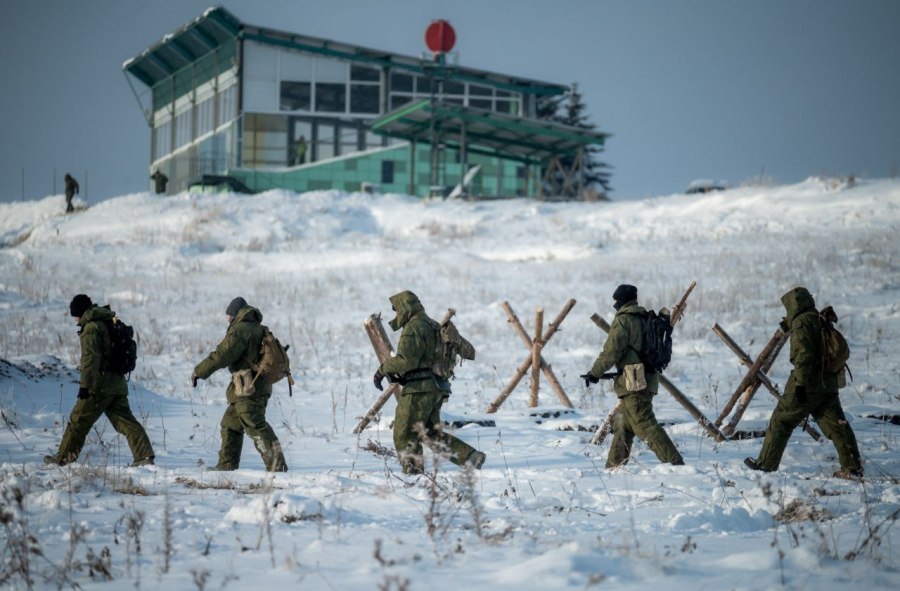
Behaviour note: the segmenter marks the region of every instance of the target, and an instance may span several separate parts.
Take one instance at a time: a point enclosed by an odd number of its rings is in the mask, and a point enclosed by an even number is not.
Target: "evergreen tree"
[[[558,172],[550,177],[545,187],[546,194],[569,199],[581,198],[585,190],[592,189],[605,196],[610,190],[610,178],[609,165],[599,160],[598,155],[603,151],[602,147],[593,144],[585,146],[581,168],[575,180],[574,187],[564,188],[565,184],[562,173]],[[588,130],[596,130],[596,125],[590,122],[585,112],[586,106],[578,89],[577,84],[573,83],[569,92],[563,97],[554,97],[538,102],[538,117],[551,120],[568,126]],[[575,156],[566,156],[559,159],[560,163],[566,170],[570,170],[575,163]],[[547,174],[545,169],[541,174]]]

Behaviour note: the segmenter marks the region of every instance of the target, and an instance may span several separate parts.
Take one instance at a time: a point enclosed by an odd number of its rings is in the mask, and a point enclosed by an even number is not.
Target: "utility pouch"
[[[255,388],[253,374],[250,369],[243,369],[232,374],[232,379],[235,390],[235,395],[239,397],[246,397],[251,395],[255,392]]]
[[[632,392],[638,392],[646,390],[647,386],[644,365],[641,363],[637,364],[627,365],[623,367],[623,373],[625,377],[625,386],[627,391]]]
[[[837,381],[838,389],[842,389],[846,387],[847,383],[846,366],[837,374]]]

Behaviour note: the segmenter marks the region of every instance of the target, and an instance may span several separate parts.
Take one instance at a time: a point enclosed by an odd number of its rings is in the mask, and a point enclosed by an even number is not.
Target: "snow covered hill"
[[[860,181],[852,188],[816,177],[796,185],[608,203],[422,201],[407,196],[273,191],[256,196],[188,194],[167,198],[138,194],[115,198],[66,217],[63,196],[0,206],[0,484],[3,523],[0,582],[13,588],[39,587],[199,589],[254,584],[322,589],[648,589],[845,589],[849,584],[878,589],[898,586],[897,519],[900,514],[898,427],[889,420],[900,413],[900,182]],[[671,307],[693,279],[699,283],[675,332],[675,358],[666,374],[709,418],[715,418],[746,370],[709,327],[718,322],[754,358],[784,315],[779,296],[796,284],[808,287],[821,306],[833,304],[852,349],[853,383],[840,394],[864,455],[865,483],[835,480],[835,449],[796,431],[777,474],[750,473],[740,460],[759,451],[761,438],[715,443],[666,391],[655,398],[656,413],[688,462],[685,467],[662,466],[641,442],[626,468],[603,470],[607,447],[588,443],[616,400],[606,383],[586,389],[577,376],[591,365],[605,338],[589,316],[612,318],[611,295],[618,283],[634,283],[647,308]],[[494,426],[465,425],[454,433],[487,453],[487,464],[473,479],[444,462],[434,478],[404,478],[390,453],[393,404],[359,437],[351,430],[378,394],[370,382],[377,363],[361,323],[373,312],[392,318],[387,297],[406,288],[417,292],[432,317],[454,306],[457,326],[478,348],[477,360],[463,364],[444,412],[447,419],[496,421]],[[279,383],[267,414],[284,446],[290,472],[268,478],[252,445],[245,445],[241,471],[223,474],[203,471],[216,457],[227,376],[221,371],[195,390],[190,387],[191,368],[217,344],[225,329],[225,306],[238,294],[246,298],[290,349],[298,383],[291,398]],[[42,455],[55,451],[77,390],[78,341],[67,303],[80,291],[111,307],[139,333],[140,356],[130,384],[130,402],[157,449],[157,467],[130,469],[127,445],[102,418],[78,463],[60,469],[41,466]],[[571,297],[578,302],[543,352],[576,408],[564,409],[544,381],[538,409],[528,409],[528,376],[495,415],[485,412],[527,354],[500,306],[507,300],[531,334],[539,305],[549,323]],[[764,430],[775,400],[760,389],[739,426],[746,431]],[[791,369],[784,351],[769,375],[782,385]]]

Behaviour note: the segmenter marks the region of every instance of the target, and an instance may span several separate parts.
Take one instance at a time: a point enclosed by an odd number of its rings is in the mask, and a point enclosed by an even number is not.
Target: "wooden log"
[[[393,351],[390,341],[384,329],[380,313],[370,315],[364,322],[364,326],[376,353],[380,366],[388,359]],[[393,396],[399,401],[401,386],[397,383],[390,383],[370,407],[354,428],[353,433],[358,434],[362,432],[389,399]],[[455,309],[449,308],[441,324],[445,324],[455,315]]]
[[[495,413],[512,392],[527,372],[533,362],[530,354],[518,367],[513,377],[507,385],[493,402],[487,407],[486,412],[490,414]]]
[[[556,394],[561,404],[569,408],[573,408],[571,401],[553,372],[552,367],[541,356],[540,369]],[[508,322],[512,325],[514,330],[519,336],[525,346],[529,351],[533,350],[533,342],[509,304],[506,300],[501,306],[508,315]],[[555,321],[556,325],[550,325],[558,327],[562,320],[575,304],[575,300],[569,300],[561,315]],[[552,335],[548,329],[548,335],[544,340],[544,346]]]
[[[530,353],[527,358],[520,364],[511,380],[498,396],[486,409],[486,413],[495,413],[516,387],[532,365],[532,357]],[[567,315],[576,304],[576,300],[570,299],[550,325],[546,334],[543,339],[544,346],[552,338]],[[572,408],[572,404],[561,387],[557,390],[555,385],[560,385],[554,374],[552,379],[547,377],[560,399],[567,407]],[[550,366],[542,362],[542,370],[545,364],[548,370],[545,374],[553,372]],[[531,351],[530,339],[526,332],[525,337],[529,343],[528,347]],[[517,324],[521,327],[521,323]]]
[[[539,306],[536,310],[535,321],[535,338],[533,339],[531,373],[531,381],[529,405],[532,408],[537,407],[538,403],[541,359],[541,354],[543,343],[543,308]]]
[[[739,398],[733,414],[728,424],[723,428],[723,432],[730,436],[734,434],[738,424],[751,401],[757,391],[762,384],[762,380],[758,379],[760,374],[765,375],[771,368],[784,345],[788,340],[788,335],[782,332],[781,336],[772,349],[768,351],[763,351],[761,357],[765,354],[763,361],[758,367],[751,366],[748,374],[753,374],[756,379],[751,381],[749,385]]]
[[[706,432],[718,442],[724,441],[728,438],[708,419],[701,412],[684,394],[667,379],[664,375],[659,374],[659,382],[673,397],[678,402],[683,406]],[[592,321],[596,324],[603,330],[608,333],[610,329],[610,325],[605,320],[595,313],[591,317]]]
[[[751,359],[724,330],[716,324],[714,327],[718,327],[718,330],[713,329],[732,350],[745,366],[753,365]],[[758,371],[757,376],[761,382],[778,402],[782,399],[782,395],[778,389],[771,381],[765,373]],[[820,441],[822,436],[806,419],[803,424],[802,428],[806,432],[816,441]],[[784,341],[787,342],[787,334]]]
[[[760,370],[766,372],[772,366],[764,367],[766,361],[771,357],[772,351],[777,348],[781,350],[786,334],[779,328],[757,357],[756,361],[749,363],[750,370],[740,383],[726,403],[715,421],[716,426],[720,426],[731,412],[740,397],[752,387],[761,383],[757,375]],[[734,342],[717,323],[711,328],[719,337],[730,342],[735,346]],[[750,358],[746,356],[746,359],[742,358],[742,362],[746,365]],[[775,358],[771,358],[772,364]]]

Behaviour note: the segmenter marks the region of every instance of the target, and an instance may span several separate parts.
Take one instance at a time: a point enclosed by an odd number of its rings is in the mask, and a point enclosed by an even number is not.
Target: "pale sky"
[[[893,176],[900,167],[900,2],[889,0],[649,0],[645,1],[548,0],[230,0],[221,4],[246,23],[416,56],[425,51],[423,32],[432,19],[447,18],[456,30],[460,65],[564,84],[578,83],[592,121],[611,135],[602,158],[612,166],[612,198],[623,199],[682,192],[692,179],[707,178],[738,184],[762,173],[779,183],[796,182],[813,175]],[[63,189],[62,175],[70,171],[86,189],[89,202],[148,189],[150,132],[121,69],[122,63],[203,12],[210,0],[1,0],[0,49],[3,86],[0,96],[0,201],[20,200],[25,199],[43,198]]]

